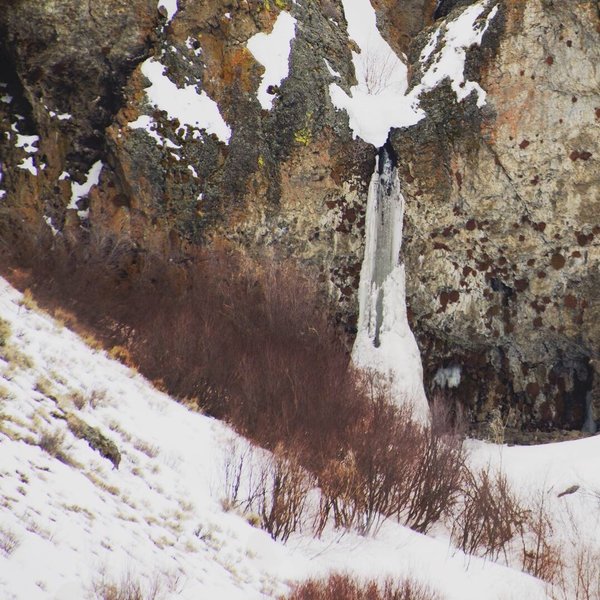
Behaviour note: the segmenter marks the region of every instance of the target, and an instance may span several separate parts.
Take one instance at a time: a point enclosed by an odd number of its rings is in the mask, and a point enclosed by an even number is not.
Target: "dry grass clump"
[[[66,464],[72,464],[71,460],[64,448],[65,435],[63,431],[57,429],[53,431],[45,430],[40,433],[36,444],[44,451]]]
[[[0,550],[6,557],[12,554],[20,544],[20,539],[12,530],[2,526],[0,526]]]
[[[382,584],[372,581],[362,582],[355,578],[342,574],[332,574],[326,579],[310,580],[296,586],[286,600],[441,600],[441,595],[424,585],[408,579],[398,583],[388,579]]]
[[[91,595],[94,600],[161,600],[164,596],[162,592],[161,587],[157,580],[152,581],[146,588],[136,579],[129,573],[125,575],[118,581],[110,580],[105,573],[101,573],[97,579],[92,583]]]
[[[9,322],[1,318],[0,319],[0,347],[3,347],[7,345],[12,334],[11,328]]]

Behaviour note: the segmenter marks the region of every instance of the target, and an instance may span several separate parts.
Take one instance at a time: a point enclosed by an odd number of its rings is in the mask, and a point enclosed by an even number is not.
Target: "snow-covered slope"
[[[8,600],[75,599],[94,597],[92,587],[103,578],[118,581],[127,574],[148,586],[160,582],[162,598],[266,598],[285,593],[289,582],[336,569],[371,577],[408,575],[431,584],[445,599],[469,599],[545,598],[544,584],[519,572],[463,555],[450,547],[446,539],[429,538],[388,522],[374,538],[328,532],[318,541],[308,534],[294,534],[284,546],[234,513],[223,511],[224,465],[236,435],[226,425],[189,410],[158,391],[136,373],[85,345],[77,336],[30,306],[4,281],[0,279],[0,316],[10,327],[0,366],[0,598]],[[121,456],[118,468],[71,432],[64,417],[79,418],[115,444]],[[598,449],[600,438],[580,446],[587,456]],[[537,459],[531,450],[528,464],[535,468]],[[593,463],[581,464],[587,470]]]

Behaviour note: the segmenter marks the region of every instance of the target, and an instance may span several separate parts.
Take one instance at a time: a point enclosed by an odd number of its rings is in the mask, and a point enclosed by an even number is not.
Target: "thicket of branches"
[[[496,558],[521,552],[523,569],[551,582],[566,577],[552,541],[552,524],[543,498],[532,506],[522,503],[503,475],[489,470],[474,472],[467,467],[460,433],[439,403],[433,407],[430,426],[415,423],[409,409],[392,404],[387,387],[368,375],[357,373],[351,366],[344,338],[331,324],[331,308],[316,286],[317,277],[289,261],[284,265],[266,257],[251,260],[229,251],[202,251],[188,261],[168,261],[134,251],[127,243],[108,237],[97,237],[85,248],[85,256],[31,252],[25,270],[11,272],[13,282],[32,287],[39,302],[81,331],[93,334],[107,349],[179,398],[212,415],[225,420],[258,445],[274,451],[273,458],[257,476],[249,497],[237,496],[235,477],[242,467],[230,463],[230,505],[243,505],[274,538],[285,539],[307,523],[318,536],[329,526],[369,533],[390,517],[423,533],[442,518],[452,526],[455,543],[466,552]],[[306,514],[307,496],[314,487],[320,489],[314,514]],[[579,561],[580,581],[588,577],[590,561]]]

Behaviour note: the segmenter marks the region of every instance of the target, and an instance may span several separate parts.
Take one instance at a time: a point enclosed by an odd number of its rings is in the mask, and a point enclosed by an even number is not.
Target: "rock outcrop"
[[[139,249],[179,258],[193,245],[223,239],[243,245],[250,253],[272,251],[282,257],[293,256],[315,269],[341,307],[337,317],[351,330],[355,322],[355,301],[363,244],[364,202],[375,155],[375,149],[351,136],[346,116],[332,107],[328,87],[332,80],[346,86],[354,82],[349,42],[341,2],[301,3],[278,1],[181,2],[175,16],[158,12],[156,2],[109,0],[91,8],[66,1],[56,4],[29,1],[5,4],[2,17],[5,96],[2,159],[4,212],[1,237],[13,246],[30,237],[78,245],[84,239],[122,238]],[[216,106],[232,135],[226,141],[200,127],[188,127],[149,97],[148,65],[162,70],[172,94],[205,94]],[[248,49],[248,41],[259,32],[269,35],[283,10],[289,11],[296,23],[289,58],[289,76],[269,90],[273,107],[265,109],[256,97],[265,70]],[[93,165],[97,166],[99,180],[90,192],[78,195],[76,189],[89,190]],[[18,135],[38,136],[30,148],[19,147]],[[51,239],[51,230],[60,232],[59,238]]]
[[[564,3],[541,0],[525,2],[509,0],[499,3],[500,12],[493,21],[481,47],[470,51],[467,64],[471,75],[487,92],[486,105],[479,110],[475,93],[459,104],[449,86],[438,88],[423,101],[428,117],[415,127],[395,133],[393,140],[400,158],[407,204],[404,250],[408,275],[408,299],[422,352],[430,391],[449,384],[448,373],[460,374],[460,383],[451,392],[467,404],[476,420],[485,421],[497,406],[502,406],[502,420],[510,427],[581,427],[587,417],[587,404],[593,402],[596,419],[600,414],[600,382],[597,374],[600,295],[600,178],[600,81],[597,68],[600,58],[600,22],[597,2],[583,1]],[[417,54],[429,38],[428,31],[414,49],[414,79],[418,81],[420,69]]]
[[[62,246],[69,250],[116,240],[140,253],[153,252],[175,261],[183,260],[197,244],[237,244],[252,256],[268,252],[281,258],[294,257],[315,272],[338,306],[337,320],[351,333],[356,323],[358,281],[364,246],[365,204],[377,149],[353,137],[346,112],[334,109],[329,89],[333,82],[348,92],[356,82],[351,53],[358,49],[348,34],[342,0],[299,1],[277,0],[178,1],[176,12],[155,0],[107,0],[91,3],[0,0],[0,250],[18,250],[25,259],[33,250]],[[404,254],[410,315],[423,355],[426,383],[431,395],[440,388],[468,407],[473,421],[483,423],[500,408],[503,423],[516,428],[578,428],[600,417],[600,383],[598,379],[600,191],[599,7],[597,1],[484,0],[482,20],[491,16],[481,45],[467,49],[466,76],[481,87],[462,101],[447,81],[420,96],[426,117],[415,126],[393,132],[391,140],[397,154],[406,204]],[[372,1],[380,29],[398,55],[407,54],[412,85],[417,86],[435,58],[445,27],[473,3],[465,0]],[[268,68],[253,54],[249,40],[262,40],[283,25],[292,29],[286,76],[272,84],[263,79]]]

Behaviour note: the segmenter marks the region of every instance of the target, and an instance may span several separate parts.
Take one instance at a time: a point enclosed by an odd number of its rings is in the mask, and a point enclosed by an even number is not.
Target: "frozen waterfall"
[[[429,410],[423,386],[422,368],[419,350],[407,320],[405,297],[405,271],[401,256],[404,202],[400,187],[393,151],[387,144],[380,151],[375,170],[370,183],[367,205],[365,250],[360,279],[359,294],[359,316],[358,331],[352,355],[354,363],[360,368],[374,371],[391,383],[394,398],[399,403],[409,403],[413,406],[415,419],[428,420]]]

